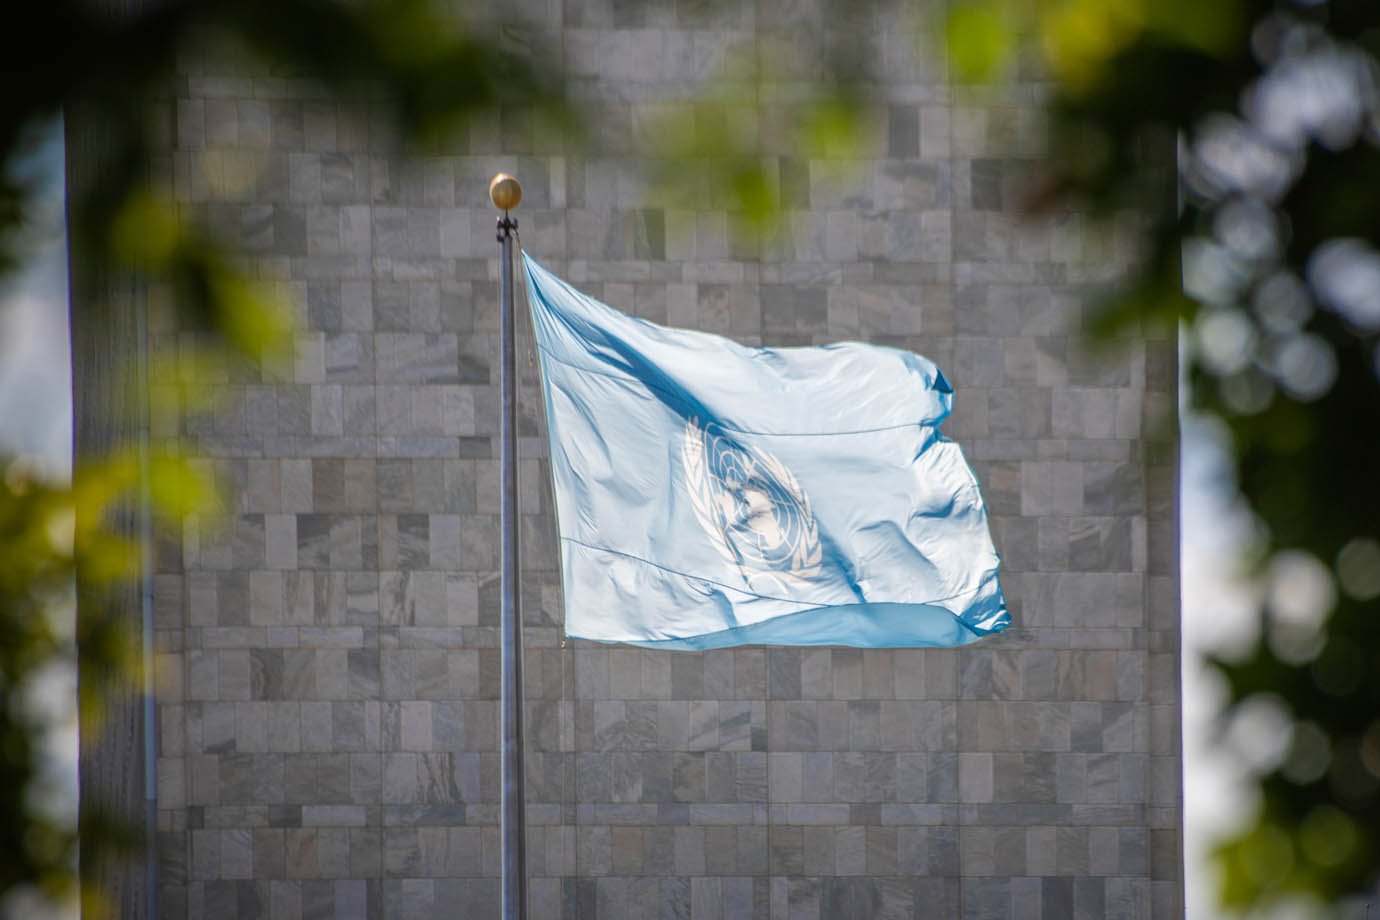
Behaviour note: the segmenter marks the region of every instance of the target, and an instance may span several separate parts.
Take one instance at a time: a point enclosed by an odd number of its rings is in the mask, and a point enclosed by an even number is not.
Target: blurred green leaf
[[[1017,46],[1015,29],[1016,25],[1011,16],[1011,5],[1000,0],[967,0],[954,4],[949,8],[944,27],[947,51],[954,70],[959,79],[971,82],[995,80],[1005,75],[1013,59]]]
[[[152,458],[149,465],[148,479],[152,503],[156,511],[175,524],[195,515],[213,514],[221,504],[217,484],[206,469],[194,465],[181,457],[163,456]]]

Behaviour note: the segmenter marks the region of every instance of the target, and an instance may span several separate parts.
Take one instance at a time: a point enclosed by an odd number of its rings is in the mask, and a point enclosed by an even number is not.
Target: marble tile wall
[[[778,0],[710,8],[548,0],[528,5],[533,29],[564,49],[573,91],[605,125],[593,148],[575,155],[509,111],[434,156],[401,156],[369,117],[292,79],[219,72],[190,58],[178,79],[168,174],[186,210],[228,233],[253,269],[292,297],[302,322],[288,366],[264,372],[230,368],[204,382],[226,399],[222,410],[186,420],[188,443],[231,484],[228,520],[194,522],[161,562],[155,584],[161,682],[158,733],[161,905],[166,917],[493,917],[498,897],[497,253],[486,181],[501,168],[521,177],[523,245],[586,292],[639,316],[773,346],[859,339],[914,349],[936,360],[958,389],[949,435],[962,445],[985,488],[1015,627],[966,650],[737,649],[685,654],[563,642],[554,525],[535,372],[526,338],[521,442],[532,915],[569,918],[1166,918],[1181,916],[1176,492],[1170,455],[1150,449],[1148,421],[1176,400],[1175,343],[1141,340],[1094,359],[1078,343],[1083,306],[1131,256],[1130,228],[1089,228],[1075,213],[1018,221],[1017,186],[1041,158],[1038,85],[1003,93],[952,85],[941,53],[882,16],[858,25],[877,57],[876,142],[865,158],[839,163],[766,148],[794,232],[788,240],[756,245],[713,200],[679,205],[646,193],[629,140],[666,100],[707,76],[724,56],[810,26],[809,14]],[[755,115],[766,120],[793,97],[789,85],[763,87]],[[194,348],[195,334],[157,326],[153,346],[165,352]]]

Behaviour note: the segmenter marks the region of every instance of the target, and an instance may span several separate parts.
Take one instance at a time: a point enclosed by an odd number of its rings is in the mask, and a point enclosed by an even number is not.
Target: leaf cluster
[[[1374,885],[1380,860],[1380,479],[1380,441],[1374,423],[1380,396],[1380,128],[1380,7],[1363,0],[1247,0],[1202,4],[1053,0],[1033,6],[1026,26],[1041,38],[1041,66],[1056,79],[1051,111],[1056,166],[1042,188],[1041,205],[1057,208],[1071,202],[1104,215],[1132,207],[1151,218],[1147,256],[1125,288],[1103,306],[1094,324],[1101,332],[1183,326],[1192,406],[1220,423],[1228,436],[1237,486],[1262,534],[1248,561],[1260,588],[1259,637],[1245,656],[1215,661],[1229,688],[1228,722],[1258,703],[1278,709],[1287,737],[1275,761],[1256,765],[1261,804],[1253,824],[1220,850],[1224,905],[1241,912],[1300,903],[1322,910]],[[993,4],[959,4],[961,15],[990,23]],[[990,70],[1005,57],[979,49],[967,57]]]
[[[576,137],[578,127],[535,27],[481,5],[446,11],[423,0],[166,0],[128,4],[91,0],[50,0],[27,7],[23,27],[6,30],[0,61],[0,277],[20,265],[36,241],[39,176],[24,168],[43,140],[45,126],[61,113],[69,125],[68,227],[77,311],[110,311],[114,279],[136,280],[171,303],[177,326],[202,330],[200,355],[208,361],[256,359],[286,344],[288,310],[272,296],[272,279],[255,277],[207,227],[196,222],[164,189],[153,170],[171,128],[165,121],[178,63],[188,55],[215,54],[248,71],[311,81],[380,125],[377,142],[439,143],[480,113],[518,104]],[[70,487],[46,482],[19,463],[0,457],[0,913],[17,913],[76,894],[77,830],[46,752],[54,718],[50,675],[79,673],[80,717],[88,728],[98,722],[109,695],[132,693],[141,681],[138,636],[116,598],[138,574],[143,547],[128,537],[138,487],[150,489],[153,508],[167,522],[215,508],[213,489],[195,467],[175,456],[118,453],[79,464]],[[83,805],[81,850],[84,874],[100,877],[92,864],[133,844],[127,818]],[[88,905],[99,911],[99,892],[87,892]],[[183,406],[202,401],[184,392]]]

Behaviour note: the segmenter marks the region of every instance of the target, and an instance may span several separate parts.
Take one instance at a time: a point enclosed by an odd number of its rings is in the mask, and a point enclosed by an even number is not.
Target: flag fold
[[[626,315],[580,293],[523,254],[542,375],[563,573],[566,633],[571,637],[688,650],[756,643],[874,647],[956,646],[1000,630],[1010,623],[997,577],[999,565],[978,484],[957,446],[938,430],[952,409],[953,389],[932,361],[901,350],[850,342],[817,347],[749,348],[712,334],[663,327]]]

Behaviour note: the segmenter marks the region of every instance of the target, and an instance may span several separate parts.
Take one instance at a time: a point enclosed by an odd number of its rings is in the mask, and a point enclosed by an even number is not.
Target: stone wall
[[[146,409],[139,387],[140,340],[145,330],[145,292],[135,278],[91,269],[83,241],[73,235],[69,251],[70,331],[73,375],[73,457],[75,464],[106,459],[113,453],[138,450],[146,424]],[[79,725],[79,828],[86,831],[119,822],[142,833],[149,827],[145,766],[146,698],[142,686],[87,661],[77,677],[84,692],[95,686],[93,697],[102,701],[101,719]],[[79,859],[81,881],[102,890],[114,916],[144,916],[150,897],[144,860],[127,853],[115,853],[109,841],[92,841],[99,831],[81,836]],[[87,107],[65,111],[66,184],[73,196],[90,187],[102,169],[110,168],[110,131],[100,114]],[[145,584],[141,570],[127,583],[102,589],[91,586],[77,594],[82,617],[89,623],[101,623],[110,615],[135,649],[142,646]],[[137,543],[142,537],[145,511],[134,499],[107,520],[110,531]]]
[[[497,252],[486,181],[501,168],[521,177],[523,244],[587,293],[652,320],[776,346],[858,339],[906,347],[936,360],[958,390],[948,434],[962,444],[984,486],[1016,626],[1002,636],[959,651],[747,648],[693,654],[562,642],[555,537],[535,370],[527,354],[522,436],[532,915],[542,917],[764,917],[1167,918],[1181,915],[1175,470],[1146,452],[1147,416],[1175,404],[1175,343],[1139,341],[1097,360],[1076,344],[1082,304],[1127,258],[1126,238],[1060,214],[1022,225],[1015,216],[1017,180],[1040,161],[1038,86],[1001,94],[952,86],[940,55],[885,18],[856,23],[882,76],[872,157],[839,164],[765,148],[795,234],[765,246],[742,234],[716,199],[677,204],[644,194],[633,146],[664,101],[713,74],[721,59],[812,27],[796,4],[767,1],[713,11],[571,1],[534,10],[531,27],[562,50],[574,91],[600,113],[593,151],[575,155],[510,111],[433,156],[401,156],[371,119],[290,78],[246,75],[189,55],[177,82],[170,175],[188,210],[232,235],[262,276],[283,279],[304,321],[289,369],[262,373],[232,368],[208,381],[228,407],[186,423],[190,443],[233,484],[229,524],[195,523],[158,571],[160,900],[165,916],[493,917],[498,899]],[[765,123],[796,97],[792,84],[764,84],[749,103]],[[154,349],[188,348],[195,336],[162,327]]]

